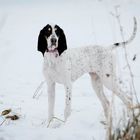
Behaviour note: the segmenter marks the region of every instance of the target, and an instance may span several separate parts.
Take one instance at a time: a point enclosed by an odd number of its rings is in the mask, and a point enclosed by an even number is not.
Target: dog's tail
[[[128,44],[133,41],[136,35],[137,29],[137,22],[135,17],[133,19],[134,21],[134,25],[133,32],[130,38],[126,41],[118,43],[113,44],[113,48],[118,48],[116,47],[124,46]]]

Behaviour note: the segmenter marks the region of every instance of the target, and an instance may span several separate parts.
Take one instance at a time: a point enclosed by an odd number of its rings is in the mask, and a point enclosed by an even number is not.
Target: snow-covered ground
[[[12,109],[14,114],[18,114],[21,118],[16,121],[5,121],[0,127],[0,140],[78,140],[105,140],[105,126],[100,122],[104,120],[103,110],[100,103],[90,85],[90,79],[88,75],[85,75],[75,82],[73,88],[72,113],[67,122],[64,125],[62,122],[56,121],[48,128],[44,121],[47,119],[47,94],[46,85],[43,85],[42,91],[40,96],[37,100],[32,98],[34,93],[40,82],[44,80],[42,74],[42,64],[43,60],[41,52],[37,52],[37,40],[40,29],[48,23],[56,23],[63,28],[67,38],[68,47],[78,47],[93,44],[104,45],[105,47],[117,41],[121,41],[121,38],[118,25],[116,20],[110,13],[115,11],[113,6],[120,5],[120,10],[122,24],[124,28],[124,35],[126,39],[131,35],[133,27],[133,16],[137,17],[138,25],[138,30],[136,38],[127,48],[129,61],[133,70],[136,89],[137,93],[140,94],[139,80],[140,82],[140,49],[139,45],[140,43],[139,39],[140,35],[140,2],[136,0],[75,0],[68,1],[62,0],[58,1],[54,0],[40,1],[28,1],[24,0],[20,1],[16,0],[11,1],[7,0],[4,1],[0,0],[0,111],[10,108]],[[55,115],[59,118],[63,119],[64,101],[65,94],[62,85],[57,85],[56,90],[56,96]],[[125,67],[123,56],[124,53],[122,49],[117,49],[118,63],[121,67]],[[117,69],[122,77],[128,77],[128,73],[120,68]],[[136,60],[132,62],[132,58],[136,53]],[[121,101],[117,99],[117,105],[122,105]],[[0,124],[4,118],[0,115]],[[112,94],[106,93],[109,99]]]

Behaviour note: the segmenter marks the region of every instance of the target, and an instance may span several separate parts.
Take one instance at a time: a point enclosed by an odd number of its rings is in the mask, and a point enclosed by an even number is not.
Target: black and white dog
[[[42,52],[44,58],[43,71],[46,81],[48,88],[48,121],[50,122],[54,116],[55,89],[55,84],[56,82],[60,83],[64,85],[66,94],[65,106],[64,115],[66,121],[71,112],[71,107],[72,87],[72,83],[81,76],[86,73],[89,73],[91,77],[92,85],[96,93],[100,100],[103,107],[106,118],[108,117],[109,102],[104,94],[103,89],[103,85],[114,93],[130,108],[130,99],[119,87],[117,81],[115,69],[116,62],[114,60],[115,56],[113,50],[120,46],[126,45],[131,42],[134,38],[136,34],[137,26],[136,20],[134,17],[134,28],[132,36],[126,42],[116,43],[107,47],[107,48],[100,46],[95,45],[91,46],[87,46],[82,48],[68,49],[67,48],[66,38],[63,30],[57,25],[46,25],[40,32],[38,39],[38,51]]]

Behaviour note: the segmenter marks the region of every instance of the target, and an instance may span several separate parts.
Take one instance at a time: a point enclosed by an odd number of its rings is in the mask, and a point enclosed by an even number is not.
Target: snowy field
[[[124,30],[124,35],[126,39],[131,35],[133,28],[133,16],[137,17],[138,25],[138,31],[135,40],[127,47],[129,62],[131,65],[134,75],[135,84],[137,93],[140,94],[140,88],[139,84],[140,80],[140,32],[140,2],[137,0],[77,0],[71,0],[67,1],[63,0],[30,1],[24,0],[20,1],[16,0],[11,1],[7,0],[4,1],[0,0],[0,112],[6,109],[12,108],[12,113],[20,116],[20,119],[16,121],[7,120],[2,124],[4,117],[0,115],[0,140],[78,140],[105,140],[105,126],[100,122],[105,120],[101,105],[96,95],[91,87],[89,76],[86,74],[75,82],[73,88],[72,109],[72,113],[68,120],[65,124],[59,121],[53,122],[49,129],[45,122],[47,119],[47,109],[48,105],[47,100],[47,88],[44,84],[40,92],[41,94],[38,99],[33,99],[33,95],[40,82],[44,80],[42,73],[42,66],[43,58],[41,53],[37,51],[37,43],[39,31],[48,23],[55,23],[59,25],[63,28],[67,38],[68,48],[84,46],[92,44],[104,45],[106,47],[111,44],[120,41],[122,41],[121,38],[118,24],[116,20],[112,15],[111,12],[115,13],[114,6],[120,5],[119,12],[121,15],[121,20]],[[56,93],[55,116],[63,120],[64,101],[65,93],[62,85],[57,85],[56,89]],[[120,67],[117,69],[121,77],[125,77],[127,85],[129,82],[129,76],[128,72],[124,70],[125,65],[124,62],[124,52],[121,48],[116,51],[117,57],[117,61]],[[116,103],[118,107],[124,105],[120,100],[116,98]],[[111,94],[107,91],[106,92],[107,97],[110,98]],[[136,60],[132,61],[135,54],[136,56]]]

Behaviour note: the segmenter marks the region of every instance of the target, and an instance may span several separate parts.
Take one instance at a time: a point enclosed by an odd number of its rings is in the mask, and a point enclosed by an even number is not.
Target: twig
[[[64,123],[66,122],[56,117],[54,117],[52,118],[60,121]]]
[[[51,122],[52,122],[53,119],[55,119],[64,123],[66,122],[56,117],[53,117],[49,122],[47,126],[47,129],[49,127]]]
[[[33,98],[35,98],[39,92],[45,82],[46,81],[42,81],[37,88],[34,93]]]
[[[53,119],[51,119],[48,123],[47,128],[49,128],[50,124],[51,123]]]
[[[0,126],[2,126],[6,120],[5,118],[0,124]]]

